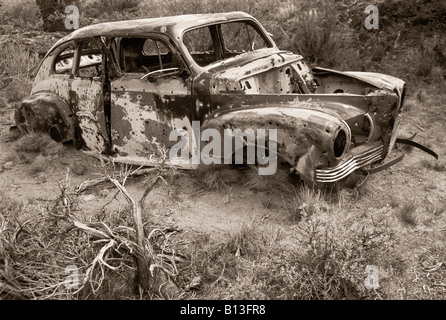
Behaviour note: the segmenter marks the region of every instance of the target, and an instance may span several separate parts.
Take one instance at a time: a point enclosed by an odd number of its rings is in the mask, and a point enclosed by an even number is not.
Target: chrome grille
[[[347,160],[335,167],[322,169],[316,169],[316,180],[323,183],[334,182],[346,177],[354,171],[362,167],[372,163],[381,159],[383,150],[383,146],[381,145],[373,148],[362,153],[350,156]]]

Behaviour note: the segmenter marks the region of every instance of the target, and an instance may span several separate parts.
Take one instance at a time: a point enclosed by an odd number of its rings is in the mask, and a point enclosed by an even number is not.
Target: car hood
[[[303,59],[302,56],[294,54],[288,51],[282,51],[275,48],[270,48],[266,49],[262,49],[251,52],[247,52],[231,58],[223,60],[212,65],[203,73],[199,77],[201,81],[209,80],[211,87],[215,88],[214,93],[221,91],[228,91],[241,90],[241,88],[237,86],[239,81],[244,79],[269,70],[273,68],[278,68],[289,64],[295,61]]]
[[[341,71],[325,68],[315,67],[312,71],[322,71],[329,72],[351,77],[368,83],[378,88],[387,90],[392,91],[397,91],[399,96],[402,97],[405,84],[404,80],[388,75],[379,73],[369,72],[359,72],[345,71]]]

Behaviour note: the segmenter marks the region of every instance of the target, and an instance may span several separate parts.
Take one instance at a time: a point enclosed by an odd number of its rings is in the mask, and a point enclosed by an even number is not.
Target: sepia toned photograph
[[[435,0],[0,0],[0,300],[167,300],[177,302],[167,313],[176,316],[273,316],[271,301],[319,300],[446,300],[446,131],[446,1]]]

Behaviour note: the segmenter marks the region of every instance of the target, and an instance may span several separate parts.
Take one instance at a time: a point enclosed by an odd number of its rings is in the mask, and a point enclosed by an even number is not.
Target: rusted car
[[[384,164],[396,142],[401,109],[405,95],[405,82],[389,75],[364,72],[344,72],[309,66],[300,55],[278,48],[270,35],[256,19],[242,11],[216,14],[200,14],[104,23],[81,28],[61,39],[46,54],[36,75],[31,96],[23,101],[15,113],[16,125],[22,133],[32,130],[48,132],[54,139],[63,142],[72,141],[97,154],[107,154],[119,161],[135,164],[147,164],[152,155],[157,153],[157,142],[170,149],[176,142],[168,140],[171,131],[181,129],[192,137],[198,135],[192,128],[192,121],[199,121],[201,128],[214,128],[221,131],[228,128],[277,129],[277,156],[309,183],[327,183],[339,180],[359,169],[373,172],[397,162],[401,157]],[[418,146],[414,141],[398,140]],[[193,170],[197,166],[182,164]]]

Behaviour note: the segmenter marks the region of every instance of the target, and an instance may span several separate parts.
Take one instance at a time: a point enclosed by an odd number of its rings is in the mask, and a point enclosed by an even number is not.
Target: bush
[[[36,67],[40,60],[37,53],[32,51],[26,46],[22,44],[14,41],[4,43],[0,48],[0,75],[2,74],[10,76],[24,76],[28,78],[31,78]]]
[[[42,17],[38,7],[35,0],[16,0],[15,1],[1,2],[0,20],[3,21],[8,22],[14,26],[24,29],[31,30],[29,29],[36,30],[41,29],[42,25]]]
[[[394,249],[397,242],[396,225],[389,208],[384,208],[378,212],[373,213],[373,217],[363,219],[359,223],[355,214],[342,211],[322,213],[303,219],[299,226],[295,244],[286,246],[282,243],[276,247],[270,246],[254,265],[246,263],[244,267],[249,270],[239,275],[236,282],[226,292],[226,298],[233,299],[356,299],[373,298],[378,293],[386,295],[382,290],[372,291],[367,290],[364,285],[367,276],[366,269],[367,265],[377,265],[380,271],[380,284],[390,280],[386,276],[385,270],[390,268],[389,263],[386,258],[390,256],[398,257]]]

